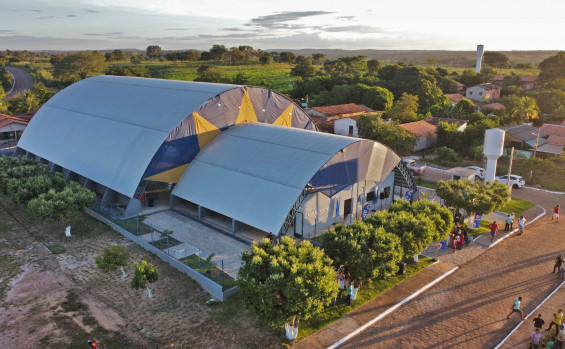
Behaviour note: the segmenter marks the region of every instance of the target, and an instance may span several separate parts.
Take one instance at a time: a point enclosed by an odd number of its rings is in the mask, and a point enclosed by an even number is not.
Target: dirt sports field
[[[276,348],[278,341],[272,331],[257,322],[254,316],[239,308],[237,301],[228,301],[220,305],[208,306],[205,302],[211,297],[192,280],[99,222],[85,215],[72,224],[72,238],[65,238],[62,224],[39,224],[31,220],[22,208],[14,208],[8,201],[0,200],[0,349],[50,348],[87,348],[86,340],[93,339],[103,348]],[[105,247],[114,244],[126,245],[131,260],[126,270],[130,275],[123,280],[120,271],[104,275],[95,265],[94,260]],[[148,299],[143,291],[132,290],[129,285],[133,271],[133,262],[146,260],[155,264],[160,272],[160,278],[154,286],[154,299]]]

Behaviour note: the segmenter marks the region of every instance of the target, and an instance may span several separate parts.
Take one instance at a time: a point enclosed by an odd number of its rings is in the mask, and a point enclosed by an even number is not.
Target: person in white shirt
[[[526,223],[526,220],[524,216],[522,215],[521,214],[519,221],[519,235],[521,235],[524,231],[524,227]]]

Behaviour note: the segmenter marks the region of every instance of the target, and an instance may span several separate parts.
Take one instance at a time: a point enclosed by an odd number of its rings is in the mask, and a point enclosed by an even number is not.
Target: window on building
[[[375,199],[375,191],[370,191],[372,192],[368,192],[366,196],[366,200],[367,202],[374,201]]]
[[[481,92],[479,92],[480,97],[483,93]]]
[[[473,95],[473,91],[469,91],[469,95]]]
[[[391,188],[390,187],[386,187],[385,189],[384,187],[384,198],[388,198],[390,195]]]
[[[349,127],[349,131],[348,134],[351,135],[353,134],[353,126],[350,125]]]

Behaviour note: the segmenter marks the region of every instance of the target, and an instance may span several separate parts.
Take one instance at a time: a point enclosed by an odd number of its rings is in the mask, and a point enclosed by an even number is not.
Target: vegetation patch
[[[179,260],[183,263],[195,270],[203,274],[210,279],[223,286],[225,290],[229,289],[237,285],[236,280],[226,273],[221,270],[213,263],[210,260],[201,258],[194,254],[187,257]]]
[[[49,250],[54,254],[61,254],[66,252],[66,250],[65,246],[59,243],[50,243],[46,245]]]
[[[503,208],[499,209],[499,211],[510,214],[520,215],[521,214],[530,208],[536,206],[535,204],[527,200],[515,198],[512,198]]]
[[[170,236],[169,235],[168,240],[166,237],[158,240],[154,240],[154,241],[150,243],[155,247],[161,250],[165,249],[169,247],[174,246],[181,244],[182,244],[182,241],[180,241]]]

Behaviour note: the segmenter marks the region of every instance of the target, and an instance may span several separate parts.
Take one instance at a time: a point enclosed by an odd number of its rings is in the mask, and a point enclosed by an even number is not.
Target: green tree
[[[396,151],[408,151],[413,149],[416,144],[416,137],[401,127],[394,123],[386,123],[378,115],[362,115],[359,119],[357,123],[359,134],[362,138],[374,140],[388,146]]]
[[[432,219],[428,217],[423,213],[413,214],[411,212],[401,211],[396,212],[388,211],[380,211],[370,216],[364,221],[376,228],[381,227],[387,232],[397,235],[401,241],[404,257],[418,256],[432,241],[439,241],[442,237],[439,231],[436,230],[436,226]]]
[[[271,55],[269,53],[265,52],[264,52],[262,56],[259,59],[260,63],[263,65],[269,64],[272,63],[273,59]]]
[[[83,211],[84,207],[89,207],[95,202],[96,196],[93,192],[85,188],[77,182],[70,182],[63,190],[58,192],[53,189],[29,201],[28,206],[28,210],[33,217],[39,220],[49,222],[58,222],[67,223],[79,215]]]
[[[126,266],[128,261],[129,256],[127,252],[125,247],[119,245],[115,245],[104,248],[103,253],[95,258],[95,262],[99,269],[100,269],[105,273],[116,270],[120,267]]]
[[[162,50],[160,46],[156,45],[151,45],[146,48],[146,56],[151,59],[158,59],[160,58],[162,54]]]
[[[279,57],[279,62],[283,63],[287,63],[294,64],[296,60],[296,56],[293,52],[287,51],[283,51],[285,52],[280,52]]]
[[[437,148],[434,151],[440,164],[445,165],[447,165],[456,161],[458,157],[456,152],[452,149],[448,147],[444,146]]]
[[[546,87],[558,89],[565,92],[565,52],[560,52],[555,55],[547,58],[542,61],[539,65],[540,72],[539,77],[539,82]]]
[[[215,66],[205,66],[203,65],[199,67],[198,71],[199,77],[194,81],[214,82],[216,83],[220,82],[224,82],[225,78],[225,74],[224,71]],[[199,68],[205,67],[205,69],[201,69]]]
[[[326,58],[326,55],[321,53],[315,53],[311,55],[314,61],[313,63],[316,65],[323,65],[324,62]]]
[[[450,210],[440,205],[439,203],[425,199],[412,202],[405,200],[397,200],[388,207],[387,211],[392,212],[408,212],[414,214],[412,215],[424,214],[432,220],[439,235],[439,240],[444,239],[452,231],[454,224],[452,214]]]
[[[148,298],[152,298],[152,290],[146,285],[149,283],[155,283],[159,277],[159,273],[157,269],[153,264],[146,261],[142,259],[141,263],[134,263],[135,273],[130,285],[132,289],[136,289],[147,288],[148,294]]]
[[[327,255],[332,258],[334,267],[338,268],[343,265],[345,267],[345,271],[351,275],[351,279],[357,283],[371,279],[383,278],[398,271],[398,263],[402,258],[401,242],[399,237],[391,233],[386,232],[381,228],[375,229],[372,225],[361,222],[356,222],[347,226],[339,225],[329,230],[323,235],[322,245]]]
[[[509,57],[502,53],[498,52],[490,51],[488,51],[484,53],[483,57],[483,61],[489,66],[497,69],[504,68],[509,68],[510,66],[510,61]]]
[[[60,191],[66,186],[66,179],[60,174],[52,175],[51,173],[42,171],[44,174],[26,177],[12,178],[7,181],[6,186],[6,192],[10,197],[11,201],[17,204],[26,204],[31,200],[42,194],[47,193],[50,189],[54,189],[56,191]]]
[[[256,312],[263,321],[272,324],[285,324],[288,339],[295,339],[298,332],[299,318],[306,319],[322,311],[338,293],[338,285],[335,279],[337,273],[331,266],[332,262],[321,249],[315,247],[308,241],[303,241],[296,245],[292,238],[284,236],[278,245],[274,245],[267,239],[253,242],[250,252],[246,251],[242,253],[242,266],[238,272],[238,285],[245,303]]]
[[[495,210],[505,206],[510,196],[509,190],[506,185],[495,181],[484,184],[480,181],[473,182],[466,180],[458,180],[456,181],[440,181],[437,186],[437,195],[442,198],[446,206],[456,208],[463,208],[469,216],[469,226],[472,226],[471,218],[477,211],[484,215],[488,214]]]
[[[407,122],[416,121],[418,118],[417,114],[418,106],[418,98],[417,96],[404,93],[400,99],[396,101],[390,109],[383,116],[384,118],[391,119],[397,122],[403,123]]]
[[[308,57],[302,60],[291,69],[290,74],[291,76],[295,76],[303,78],[303,79],[311,77],[315,75],[316,71],[316,69],[313,64],[313,59],[310,57]]]
[[[565,92],[555,89],[545,89],[542,90],[530,92],[530,94],[535,100],[542,114],[554,114],[565,115]]]
[[[107,64],[104,56],[96,52],[90,52],[82,51],[84,52],[72,53],[63,57],[57,56],[53,56],[51,60],[54,70],[54,75],[59,78],[72,82],[83,79],[91,75],[95,75],[103,73],[106,69]]]
[[[331,75],[349,74],[352,75],[362,75],[368,70],[367,65],[366,56],[359,56],[351,57],[341,57],[336,60],[326,60],[322,69],[327,73]]]
[[[402,67],[399,65],[384,65],[378,72],[378,78],[383,80],[386,81],[393,81],[398,71]]]
[[[368,60],[367,63],[368,73],[373,75],[377,75],[382,66],[380,62],[378,60],[374,59],[370,60]]]

